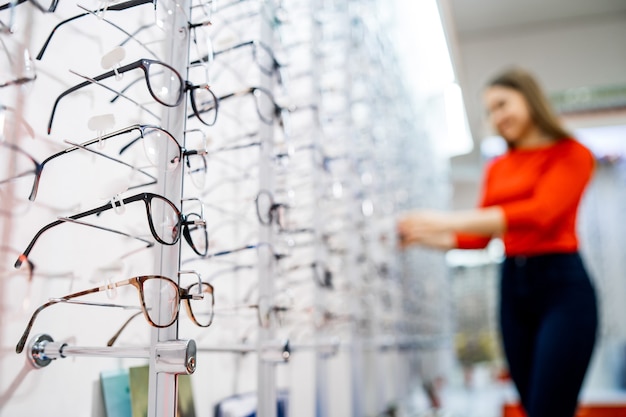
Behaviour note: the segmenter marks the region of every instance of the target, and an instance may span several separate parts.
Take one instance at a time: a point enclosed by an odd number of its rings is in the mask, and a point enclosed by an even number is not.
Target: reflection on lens
[[[214,311],[213,307],[214,305],[214,300],[213,289],[209,284],[205,283],[199,284],[197,283],[190,286],[188,290],[192,297],[189,301],[189,304],[192,314],[196,321],[200,326],[207,327],[212,323]],[[201,298],[196,296],[201,295]]]
[[[179,306],[178,287],[171,281],[167,279],[156,277],[149,277],[143,283],[143,295],[145,308],[151,321],[158,326],[166,326],[174,322],[177,316]]]
[[[315,277],[320,286],[329,288],[332,287],[332,273],[325,267],[323,263],[319,262],[315,262],[313,265]]]
[[[267,225],[271,223],[272,219],[272,213],[273,199],[271,194],[267,191],[260,191],[257,196],[256,201],[256,206],[258,218],[261,223]]]
[[[192,98],[196,111],[196,115],[203,124],[211,126],[216,122],[218,106],[217,99],[208,86],[204,86],[192,90]]]
[[[152,94],[157,101],[167,106],[175,106],[179,104],[182,98],[183,90],[183,82],[179,74],[169,67],[157,62],[152,62],[148,68],[147,74],[148,80],[148,86]]]
[[[213,48],[212,44],[211,39],[205,26],[201,26],[194,28],[193,32],[192,41],[192,52],[195,52],[196,56],[195,57],[191,57],[190,61],[199,61],[204,64],[207,64],[213,61]]]
[[[189,224],[186,226],[194,249],[200,256],[206,255],[208,251],[208,236],[206,226],[203,222],[202,224]],[[204,222],[201,216],[195,213],[190,213],[187,217],[188,222],[200,221]]]
[[[259,44],[255,43],[254,46],[254,56],[257,63],[262,72],[268,75],[274,70],[274,60],[269,50],[265,47]]]
[[[190,179],[193,185],[199,190],[203,190],[206,183],[207,165],[206,159],[203,155],[199,155],[190,155],[186,157],[186,164]]]
[[[257,111],[258,115],[264,123],[271,124],[273,123],[275,112],[275,104],[272,98],[268,93],[263,91],[259,89],[255,89],[253,93],[254,94]]]
[[[143,133],[143,141],[144,149],[148,159],[153,166],[160,166],[164,164],[166,170],[171,172],[178,166],[180,159],[180,148],[174,138],[162,130],[153,128],[151,129],[146,129]]]
[[[162,198],[154,197],[150,202],[151,221],[157,236],[166,244],[173,244],[177,242],[179,238],[179,231],[180,225],[179,220],[179,215],[177,209],[168,201]]]
[[[270,324],[270,315],[272,306],[268,297],[261,297],[258,302],[257,310],[258,318],[259,325],[264,328],[268,328]]]

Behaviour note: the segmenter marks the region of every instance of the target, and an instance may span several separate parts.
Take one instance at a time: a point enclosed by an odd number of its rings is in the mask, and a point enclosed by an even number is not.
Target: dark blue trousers
[[[521,257],[507,257],[502,266],[501,281],[500,320],[503,345],[510,372],[528,417],[574,417],[578,401],[578,397],[594,346],[598,324],[597,303],[594,289],[578,252]]]

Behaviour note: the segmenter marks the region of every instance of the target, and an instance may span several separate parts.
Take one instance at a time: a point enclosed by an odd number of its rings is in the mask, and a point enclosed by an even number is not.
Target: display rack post
[[[165,329],[153,328],[151,335],[151,347],[149,381],[148,410],[148,417],[175,417],[177,413],[177,375],[173,373],[158,372],[156,347],[159,343],[178,339],[178,322]],[[167,34],[165,38],[167,43],[164,47],[165,56],[169,58],[167,62],[181,74],[187,74],[189,43],[189,25],[188,18],[190,7],[190,0],[177,1],[173,15],[168,16],[163,29]],[[158,184],[158,192],[176,204],[181,209],[183,164],[179,164],[178,170],[174,173],[167,173],[167,169],[162,169]],[[155,270],[164,276],[171,277],[178,277],[180,258],[180,245],[171,246],[161,245],[155,260]],[[179,143],[183,145],[186,115],[186,105],[186,98],[181,105],[173,108],[168,107],[163,110],[162,127],[174,135]],[[170,308],[163,304],[160,308]],[[169,161],[161,161],[164,165]],[[161,154],[167,155],[168,151]]]
[[[262,345],[274,339],[276,322],[270,317],[268,328],[259,327],[258,347],[259,351],[257,365],[257,416],[262,417],[273,417],[277,415],[276,370],[276,364],[263,360],[261,353]],[[263,142],[261,149],[259,163],[259,190],[274,190],[274,180],[273,169],[271,165],[273,149],[274,133],[274,124],[270,125],[259,121],[259,136]],[[274,255],[272,249],[264,245],[259,251],[258,266],[258,272],[259,300],[265,299],[270,306],[273,302],[275,284],[274,279],[273,263],[271,259]],[[260,27],[259,40],[272,49],[274,36],[273,28],[266,19],[260,17]],[[272,223],[268,226],[259,224],[259,241],[273,244],[275,240]],[[261,16],[273,17],[275,13],[275,5],[269,0],[262,3]],[[261,73],[259,85],[269,91],[273,91],[273,76]]]

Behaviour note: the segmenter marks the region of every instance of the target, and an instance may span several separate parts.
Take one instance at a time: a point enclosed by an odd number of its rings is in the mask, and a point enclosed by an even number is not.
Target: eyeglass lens
[[[261,224],[268,225],[272,222],[273,218],[273,207],[274,203],[272,195],[266,191],[260,191],[257,196],[256,201],[257,216]]]
[[[178,288],[173,281],[160,277],[147,277],[142,282],[142,293],[145,310],[150,320],[157,326],[167,326],[173,323],[177,316],[179,307],[179,295]]]
[[[185,163],[190,180],[197,189],[203,190],[206,184],[207,170],[207,162],[205,157],[201,155],[197,154],[190,154],[185,156]]]
[[[189,242],[195,251],[202,256],[206,254],[208,250],[208,239],[206,227],[204,224],[200,225],[193,222],[203,222],[204,220],[201,216],[196,213],[191,213],[186,216],[186,220],[189,224],[184,224],[185,232],[188,234],[190,242]]]
[[[180,148],[174,138],[162,129],[149,127],[142,130],[142,140],[146,156],[152,165],[157,166],[164,163],[166,171],[170,172],[176,169],[179,163],[180,157]],[[163,144],[169,141],[166,145]]]
[[[150,222],[156,235],[166,244],[173,244],[178,240],[180,231],[180,216],[178,210],[167,200],[158,196],[153,196],[149,202]]]
[[[202,123],[211,127],[216,122],[218,105],[217,100],[213,92],[206,86],[199,86],[191,90],[191,99],[195,114]]]
[[[180,75],[171,68],[157,61],[151,61],[146,70],[146,77],[149,89],[154,98],[161,103],[167,106],[176,106],[180,101],[181,93],[183,89]]]
[[[214,312],[214,299],[212,286],[204,282],[200,284],[196,283],[187,288],[190,298],[187,299],[188,304],[194,319],[199,326],[207,327],[212,323]],[[201,298],[197,296],[201,294]]]

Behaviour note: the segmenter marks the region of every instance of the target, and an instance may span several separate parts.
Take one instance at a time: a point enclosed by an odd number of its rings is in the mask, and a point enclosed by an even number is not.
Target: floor
[[[428,399],[422,390],[417,390],[410,403],[403,407],[397,415],[399,417],[503,417],[503,404],[517,402],[517,395],[511,381],[497,381],[488,369],[476,368],[473,373],[470,382],[464,381],[460,376],[447,382],[441,389],[441,408],[436,412],[430,409]],[[594,387],[586,387],[581,394],[581,403],[589,405],[610,404],[626,405],[626,391]],[[620,416],[626,415],[620,411]]]

